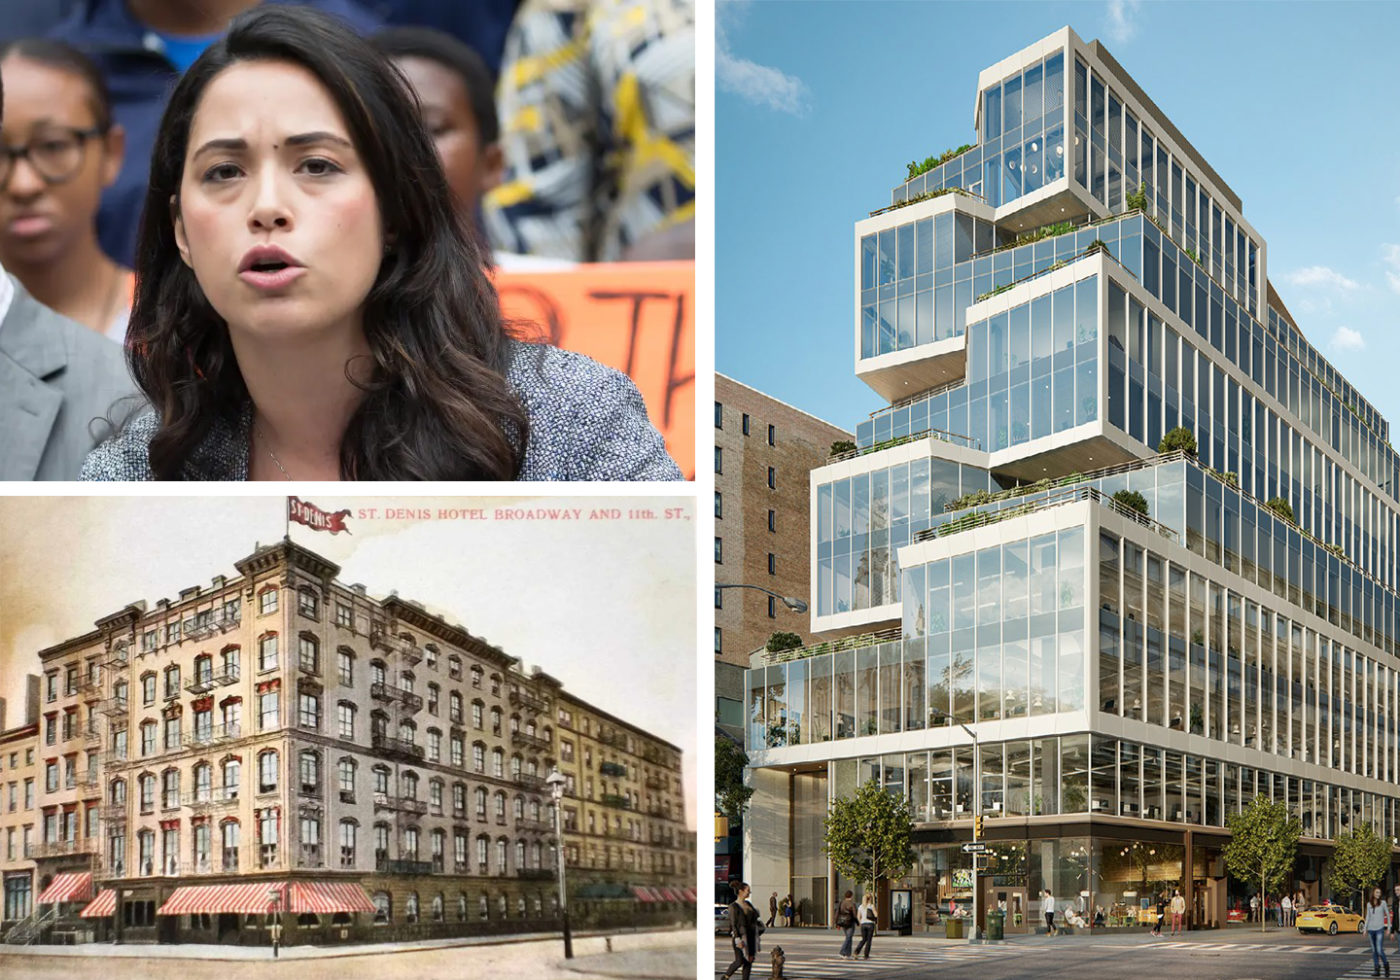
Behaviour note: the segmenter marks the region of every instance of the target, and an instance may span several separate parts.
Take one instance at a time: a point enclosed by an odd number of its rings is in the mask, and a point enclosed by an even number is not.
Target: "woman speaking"
[[[579,355],[508,337],[478,244],[458,220],[438,157],[402,74],[346,26],[312,10],[277,5],[246,13],[190,67],[173,92],[156,140],[136,257],[137,284],[127,335],[128,363],[151,408],[90,454],[82,478],[97,480],[656,480],[681,478],[630,379]]]

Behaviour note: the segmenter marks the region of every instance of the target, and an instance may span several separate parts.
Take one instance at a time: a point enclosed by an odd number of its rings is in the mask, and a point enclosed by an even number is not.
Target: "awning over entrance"
[[[70,872],[57,875],[37,899],[37,904],[52,904],[66,902],[85,901],[93,897],[93,877],[91,872]]]
[[[653,890],[644,886],[632,886],[632,890],[636,898],[641,901],[647,903],[658,901],[658,897]]]
[[[685,901],[692,903],[696,902],[697,896],[696,891],[692,888],[685,888],[682,893]]]
[[[80,917],[97,918],[109,916],[115,911],[116,903],[116,891],[112,889],[103,889],[95,900],[89,903],[80,913]]]
[[[159,915],[206,914],[228,913],[261,914],[272,912],[275,905],[269,895],[274,890],[279,894],[276,905],[283,913],[288,911],[286,902],[287,882],[264,882],[254,883],[178,887],[156,913]]]
[[[359,884],[351,882],[293,882],[290,887],[291,891],[290,909],[291,913],[313,913],[322,914],[342,912],[375,912],[375,907],[365,890]]]

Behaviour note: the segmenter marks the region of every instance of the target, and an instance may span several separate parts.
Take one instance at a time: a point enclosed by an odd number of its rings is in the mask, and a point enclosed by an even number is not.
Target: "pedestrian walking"
[[[1250,905],[1250,921],[1253,922],[1259,921],[1259,913],[1260,901],[1259,896],[1256,894],[1251,896]]]
[[[775,890],[770,897],[769,905],[770,915],[766,924],[768,927],[772,927],[779,911],[778,902],[778,894]]]
[[[856,925],[856,909],[853,899],[853,894],[852,890],[847,890],[838,908],[836,919],[836,925],[844,931],[844,941],[839,952],[839,956],[844,959],[850,959],[852,955],[852,946],[854,930]]]
[[[735,885],[736,899],[729,907],[729,927],[735,952],[733,961],[722,975],[727,980],[737,971],[741,972],[742,980],[750,980],[753,963],[758,951],[758,936],[761,918],[760,914],[749,901],[751,888],[747,883],[739,882]]]
[[[1365,927],[1370,941],[1373,958],[1373,977],[1379,977],[1384,966],[1384,976],[1390,977],[1389,963],[1384,950],[1384,936],[1392,927],[1393,920],[1390,905],[1384,900],[1381,888],[1377,886],[1372,891],[1370,899],[1365,910]]]
[[[1400,884],[1395,884],[1392,896],[1390,900],[1391,912],[1391,924],[1390,931],[1393,936],[1400,932]],[[1397,954],[1400,955],[1400,940],[1397,940]]]
[[[1153,905],[1154,923],[1150,934],[1155,938],[1161,938],[1161,930],[1163,922],[1165,918],[1166,902],[1165,893],[1161,892],[1156,895],[1153,900]]]
[[[1056,934],[1054,922],[1055,906],[1054,899],[1049,888],[1042,890],[1042,909],[1044,913],[1047,931],[1047,936],[1053,936]]]
[[[785,926],[790,927],[794,925],[794,917],[795,911],[794,898],[790,892],[782,902],[781,911]]]
[[[1293,905],[1290,895],[1284,895],[1280,903],[1280,915],[1281,919],[1280,924],[1285,927],[1292,926],[1292,919]]]
[[[876,908],[868,891],[863,897],[859,911],[858,918],[861,934],[861,940],[855,950],[853,958],[861,958],[862,950],[864,951],[863,959],[869,959],[872,943],[877,921]]]
[[[1173,897],[1170,904],[1170,909],[1172,917],[1172,928],[1171,935],[1175,936],[1181,933],[1182,922],[1186,907],[1185,899],[1181,894],[1179,890],[1175,890]]]

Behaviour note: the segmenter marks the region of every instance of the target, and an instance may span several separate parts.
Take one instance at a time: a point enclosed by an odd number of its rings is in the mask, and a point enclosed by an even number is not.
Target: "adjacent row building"
[[[559,915],[553,801],[546,779],[557,767],[564,781],[561,814],[574,917],[615,918],[619,902],[641,920],[678,917],[693,898],[694,849],[686,850],[680,750],[563,692],[559,681],[395,593],[381,600],[338,580],[339,566],[285,539],[236,562],[237,574],[184,590],[177,599],[133,603],[98,621],[93,631],[42,651],[42,708],[33,743],[38,796],[32,854],[37,906],[8,933],[12,942],[56,934],[129,940],[262,943],[275,923],[288,943],[530,931]]]
[[[934,927],[954,905],[1005,903],[1010,933],[1035,927],[1043,888],[1089,919],[1101,908],[1107,927],[1135,925],[1153,895],[1180,887],[1192,926],[1217,926],[1247,915],[1251,890],[1225,868],[1226,819],[1258,795],[1285,803],[1304,829],[1290,888],[1323,900],[1334,838],[1365,823],[1392,842],[1400,833],[1398,546],[1400,463],[1385,420],[1307,340],[1268,278],[1266,241],[1244,216],[1240,199],[1104,47],[1065,28],[981,72],[975,109],[976,143],[894,188],[889,205],[856,223],[853,242],[855,372],[891,404],[856,426],[858,453],[811,473],[812,631],[830,639],[784,655],[755,657],[746,675],[746,740],[755,792],[745,828],[754,891],[797,895],[805,922],[828,922],[834,898],[853,884],[835,876],[820,844],[826,806],[868,779],[909,800],[916,819],[917,866],[879,898],[882,915],[917,932]],[[980,876],[961,847],[980,811],[992,851]],[[1164,435],[1182,426],[1194,436],[1195,452],[1158,453]]]

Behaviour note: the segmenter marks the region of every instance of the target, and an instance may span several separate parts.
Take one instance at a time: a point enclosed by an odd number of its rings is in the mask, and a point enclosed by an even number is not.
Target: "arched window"
[[[474,728],[479,730],[484,728],[484,703],[480,700],[473,700],[471,713],[472,717],[472,724]]]
[[[471,686],[476,689],[481,689],[484,672],[480,666],[473,665],[471,669]]]
[[[411,693],[414,691],[415,676],[413,672],[405,670],[400,672],[400,686],[405,690]]]
[[[525,808],[523,796],[518,795],[514,798],[513,805],[513,810],[514,816],[517,821],[524,819]]]
[[[314,750],[303,750],[299,756],[299,767],[300,781],[302,792],[319,795],[321,788],[321,773],[320,754]]]
[[[474,742],[472,748],[473,771],[480,773],[485,773],[485,744],[481,742]]]
[[[517,915],[522,918],[526,916],[527,910],[527,899],[522,895],[518,897],[517,906]]]
[[[531,799],[529,807],[529,813],[531,821],[539,821],[541,816],[540,803],[538,799]]]
[[[121,778],[117,778],[112,780],[109,786],[109,795],[108,799],[109,803],[117,805],[125,804],[127,796],[127,785],[125,780]]]
[[[502,837],[497,839],[495,856],[497,872],[500,874],[510,874],[509,861],[509,842],[507,838]]]
[[[502,791],[498,791],[495,795],[495,816],[498,822],[504,823],[506,815],[506,794]]]
[[[403,797],[415,801],[418,797],[418,788],[419,778],[416,772],[408,771],[401,775]]]
[[[222,855],[221,866],[223,871],[239,871],[239,853],[241,830],[241,826],[237,818],[225,818],[220,824]]]
[[[372,895],[372,901],[375,907],[373,922],[377,924],[389,924],[392,920],[392,906],[390,893],[378,891]]]
[[[424,647],[426,666],[430,669],[436,670],[440,652],[438,647],[432,643],[427,643]]]
[[[268,749],[258,754],[258,793],[275,792],[278,786],[278,775],[279,765],[278,754],[275,749]]]
[[[543,867],[542,860],[542,846],[540,842],[536,841],[531,845],[532,853],[532,859],[531,866],[535,868],[539,868]]]
[[[508,918],[508,911],[507,896],[503,893],[498,896],[497,906],[499,914],[501,918]]]
[[[340,822],[340,845],[341,867],[354,869],[357,845],[358,823],[354,818],[343,818]]]
[[[459,893],[457,900],[457,921],[464,922],[467,920],[468,906],[467,896],[463,893]]]
[[[492,673],[491,678],[490,693],[494,696],[500,696],[501,692],[502,678],[497,674]]]
[[[405,903],[405,920],[410,923],[416,923],[419,918],[419,899],[416,890],[408,893]]]
[[[298,592],[298,612],[302,615],[314,619],[319,619],[319,600],[314,591],[310,587],[302,586]]]
[[[463,720],[463,701],[460,692],[454,690],[449,692],[449,721],[455,724],[462,724]]]
[[[474,790],[475,806],[475,811],[477,819],[485,820],[487,816],[488,792],[484,787],[478,787]]]
[[[432,921],[436,922],[440,922],[444,921],[444,896],[439,892],[432,900],[431,911]]]
[[[200,686],[212,684],[212,670],[213,660],[212,655],[204,653],[197,656],[194,661],[194,682]]]
[[[499,779],[504,777],[504,751],[498,747],[492,750],[492,775]]]
[[[537,892],[533,897],[533,911],[535,916],[538,917],[542,914],[542,901],[540,896]]]
[[[510,770],[512,777],[518,777],[522,771],[522,757],[517,754],[513,754],[511,758]]]
[[[372,685],[382,685],[386,683],[386,670],[385,663],[381,660],[375,659],[370,661],[371,681]]]
[[[222,766],[223,798],[227,800],[237,799],[240,790],[241,770],[241,762],[236,758],[230,758],[223,761]]]
[[[510,717],[509,722],[510,727],[509,729],[511,734],[514,735],[520,731],[520,716],[514,712]]]
[[[156,777],[153,773],[143,773],[138,777],[140,810],[144,813],[153,811],[155,807]]]
[[[460,680],[461,676],[461,659],[455,655],[451,655],[448,660],[449,668],[449,677]]]
[[[481,893],[479,900],[479,918],[484,921],[489,919],[490,910],[489,909],[489,900],[486,893]]]
[[[476,839],[476,846],[478,871],[483,874],[487,872],[488,866],[489,847],[490,841],[489,837],[483,834]]]
[[[490,711],[491,727],[492,733],[498,735],[502,735],[502,713],[500,709],[493,706]]]
[[[526,843],[522,840],[515,841],[515,866],[518,871],[528,867],[526,860]]]

